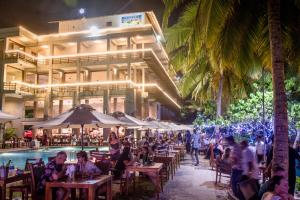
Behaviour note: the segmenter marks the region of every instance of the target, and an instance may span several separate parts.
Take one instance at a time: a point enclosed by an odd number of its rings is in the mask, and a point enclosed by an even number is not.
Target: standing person
[[[262,136],[258,136],[257,139],[256,143],[255,144],[256,148],[256,152],[257,162],[259,163],[263,161],[264,157],[264,151],[265,153],[264,146],[264,142]]]
[[[115,132],[111,132],[109,136],[109,149],[111,156],[111,160],[112,162],[116,162],[118,158],[120,155],[120,143]]]
[[[188,129],[185,135],[185,141],[186,149],[187,153],[190,153],[191,149],[191,134],[189,130]]]
[[[197,128],[194,130],[194,134],[192,135],[192,139],[191,141],[192,145],[192,149],[191,153],[192,159],[194,162],[193,153],[194,153],[196,161],[195,166],[199,165],[199,160],[198,156],[201,143],[200,138],[201,137],[200,134],[200,130],[201,129]]]
[[[181,131],[180,131],[177,136],[178,144],[183,144],[183,139]]]
[[[241,160],[242,155],[242,151],[240,147],[235,141],[233,136],[230,136],[226,138],[226,140],[228,144],[231,148],[230,158],[232,163],[231,170],[231,188],[233,193],[237,198],[242,199],[243,197],[237,186],[242,176],[243,171],[242,168],[242,158]]]

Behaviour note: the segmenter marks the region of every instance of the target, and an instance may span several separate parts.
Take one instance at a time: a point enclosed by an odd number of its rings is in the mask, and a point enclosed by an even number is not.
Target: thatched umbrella
[[[84,127],[94,127],[109,128],[115,126],[119,126],[126,125],[125,123],[118,120],[111,116],[103,114],[97,111],[89,105],[84,104],[80,104],[82,105],[77,106],[62,114],[61,114],[54,118],[48,120],[38,125],[34,126],[34,128],[52,129],[53,128],[81,128],[81,141],[82,151],[83,149],[83,131]]]

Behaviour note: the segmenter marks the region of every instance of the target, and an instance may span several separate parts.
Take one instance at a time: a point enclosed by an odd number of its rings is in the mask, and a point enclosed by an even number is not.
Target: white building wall
[[[12,126],[14,128],[16,128],[16,132],[18,137],[21,137],[23,133],[24,129],[22,124],[21,121],[24,117],[25,113],[25,108],[23,99],[6,97],[5,100],[4,107],[3,111],[10,114],[20,117],[20,119],[16,120],[13,121]]]

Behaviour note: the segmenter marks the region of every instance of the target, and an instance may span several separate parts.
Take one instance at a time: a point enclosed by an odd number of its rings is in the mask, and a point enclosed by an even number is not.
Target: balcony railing
[[[36,65],[37,63],[37,61],[34,56],[29,56],[31,55],[24,52],[17,50],[15,51],[9,51],[9,52],[5,54],[5,60],[18,59],[22,60],[23,61],[28,62],[28,63]]]
[[[145,59],[154,58],[160,62],[159,58],[153,50],[150,48],[148,49],[138,49],[120,50],[103,52],[89,53],[82,53],[69,55],[49,56],[44,56],[46,57],[41,56],[37,57],[22,51],[18,50],[7,50],[5,55],[5,59],[9,60],[10,59],[20,59],[26,62],[33,64],[47,65],[51,64],[60,64],[79,63],[77,62],[84,63],[92,63],[108,61],[116,61],[116,60],[121,62],[127,59]],[[166,69],[167,66],[162,64],[162,66]]]

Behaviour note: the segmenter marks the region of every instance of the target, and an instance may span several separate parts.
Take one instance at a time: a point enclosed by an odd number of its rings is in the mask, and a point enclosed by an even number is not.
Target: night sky
[[[45,33],[55,32],[57,28],[55,24],[50,24],[49,22],[64,19],[70,19],[79,18],[78,9],[82,7],[86,9],[86,17],[91,17],[122,13],[130,12],[147,11],[153,10],[161,23],[164,6],[161,0],[77,0],[77,5],[71,3],[76,1],[76,0],[68,0],[72,5],[68,5],[62,0],[0,0],[0,28],[22,25],[27,28],[38,34]]]

